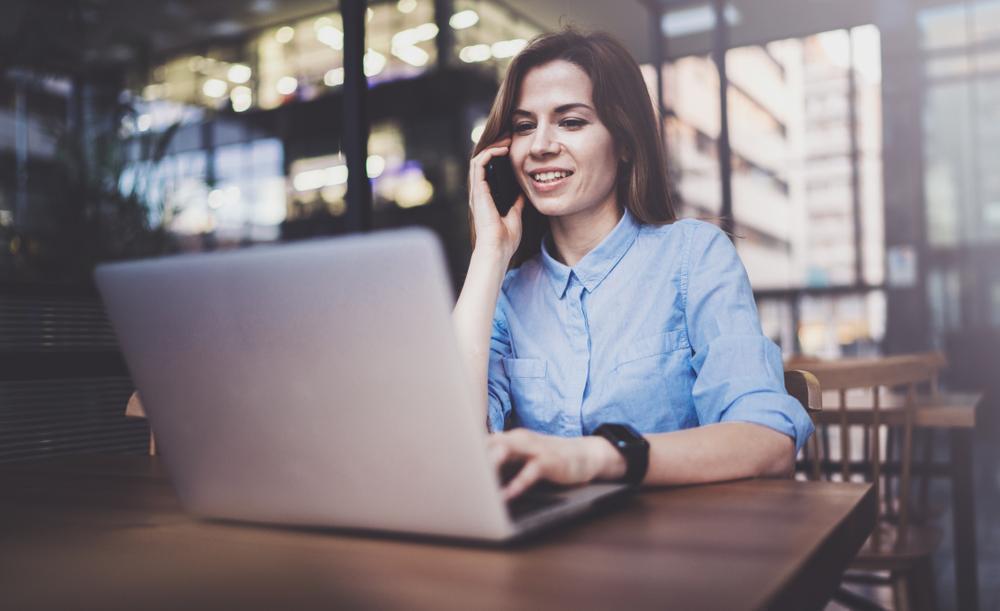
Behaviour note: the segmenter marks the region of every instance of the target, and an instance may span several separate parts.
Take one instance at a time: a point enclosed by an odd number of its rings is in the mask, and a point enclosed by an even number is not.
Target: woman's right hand
[[[469,181],[470,188],[469,203],[472,214],[476,238],[475,251],[490,251],[502,255],[505,261],[509,261],[519,245],[522,234],[522,214],[525,203],[525,194],[519,195],[515,203],[505,216],[500,217],[486,179],[486,166],[492,158],[509,154],[510,137],[495,142],[473,157],[470,162]]]

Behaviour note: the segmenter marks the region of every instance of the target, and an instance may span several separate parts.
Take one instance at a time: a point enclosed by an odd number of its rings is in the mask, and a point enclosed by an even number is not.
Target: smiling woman
[[[569,225],[589,229],[576,235],[597,241],[619,218],[615,189],[618,172],[609,170],[627,158],[593,107],[590,79],[582,69],[565,60],[555,60],[528,71],[522,83],[518,107],[513,112],[512,138],[510,156],[520,182],[535,209],[550,220],[551,230],[565,243],[571,233]],[[573,253],[559,253],[568,258],[564,263],[571,265],[597,243],[572,244]]]
[[[470,164],[469,185],[474,247],[466,280],[452,317],[474,387],[479,390],[496,463],[520,462],[524,465],[504,490],[510,499],[541,479],[572,485],[596,479],[621,479],[634,484],[696,483],[787,473],[813,427],[800,404],[785,393],[780,351],[761,331],[747,275],[728,236],[709,224],[688,220],[676,222],[666,186],[662,148],[653,108],[637,64],[619,43],[606,34],[568,31],[541,36],[527,46],[511,63]],[[490,159],[508,155],[523,193],[504,217],[497,212],[484,172]]]
[[[575,185],[576,193],[588,192],[596,173],[612,183],[616,199],[642,223],[661,224],[675,220],[664,172],[664,155],[652,104],[638,66],[626,50],[610,36],[602,33],[585,34],[567,30],[560,33],[540,36],[512,60],[474,154],[480,154],[494,142],[513,135],[511,154],[522,188],[539,196],[545,191],[543,185],[527,180],[527,172],[547,169],[533,161],[525,166],[526,154],[533,147],[555,146],[569,134],[574,134],[574,150],[588,162],[599,165],[601,171],[578,177],[588,181],[587,190]],[[524,237],[511,261],[512,268],[538,254],[542,238],[549,230],[550,218],[542,200],[560,200],[553,187],[550,198],[532,197],[523,214]],[[559,129],[551,133],[552,120]]]

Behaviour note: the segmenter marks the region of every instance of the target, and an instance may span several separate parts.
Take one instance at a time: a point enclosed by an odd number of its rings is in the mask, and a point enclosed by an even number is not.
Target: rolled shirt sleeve
[[[502,311],[498,306],[495,313],[492,326],[488,367],[487,391],[488,399],[488,425],[491,432],[504,431],[506,421],[511,411],[510,381],[503,364],[503,359],[512,356],[510,333],[505,321]]]
[[[788,435],[795,441],[796,451],[800,450],[813,430],[812,422],[799,402],[785,391],[783,364],[779,348],[762,333],[749,279],[733,245],[722,231],[711,225],[699,222],[692,232],[687,264],[686,321],[693,354],[691,364],[697,376],[691,393],[700,424],[731,421],[755,423]]]

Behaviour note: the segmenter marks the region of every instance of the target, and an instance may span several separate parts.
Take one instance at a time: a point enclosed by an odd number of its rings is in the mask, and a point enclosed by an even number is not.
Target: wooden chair
[[[810,372],[798,369],[791,369],[784,372],[785,387],[788,394],[798,400],[813,421],[814,425],[818,425],[818,420],[822,410],[822,393],[821,386],[817,378]],[[816,443],[807,443],[804,449],[806,456],[812,448],[813,455],[810,461],[812,468],[811,479],[820,480],[820,466],[821,458],[818,453],[819,447]]]
[[[86,286],[0,282],[0,463],[24,462],[89,453],[135,454],[142,451],[149,435],[145,422],[124,418],[121,408],[134,387],[120,354],[113,329],[93,288]]]
[[[835,391],[838,398],[837,407],[823,411],[817,421],[825,434],[832,425],[839,431],[839,448],[831,447],[827,435],[815,435],[810,442],[812,449],[812,476],[849,481],[860,475],[874,484],[879,501],[879,520],[873,533],[850,566],[864,573],[847,572],[845,582],[892,586],[896,609],[921,608],[934,608],[933,574],[931,568],[931,557],[941,539],[939,530],[912,522],[910,509],[913,414],[919,386],[931,383],[936,371],[928,360],[917,354],[872,359],[854,359],[808,364],[824,392]],[[884,470],[885,450],[882,440],[885,427],[890,423],[898,427],[900,438],[898,474]],[[835,599],[851,607],[875,608],[874,604],[842,588]],[[859,425],[864,432],[861,463],[854,461],[850,431]],[[905,389],[904,399],[891,406],[883,405],[884,397],[880,390]],[[890,492],[895,481],[898,492],[896,511],[887,511],[892,505]],[[889,571],[888,579],[875,574],[871,571]]]
[[[822,411],[822,395],[820,383],[816,376],[807,371],[794,369],[784,371],[784,378],[786,390],[792,397],[796,398],[814,421]]]
[[[138,391],[134,391],[129,398],[126,408],[125,416],[130,419],[146,421],[147,417],[139,395]],[[153,456],[157,455],[155,436],[150,428],[148,438],[148,455]]]

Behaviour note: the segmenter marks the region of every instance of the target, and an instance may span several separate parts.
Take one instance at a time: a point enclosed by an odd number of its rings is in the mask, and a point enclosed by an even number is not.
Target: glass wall
[[[733,220],[737,246],[755,290],[775,297],[758,300],[764,331],[779,342],[785,351],[830,357],[873,350],[884,334],[885,306],[882,292],[861,290],[843,295],[842,287],[882,284],[884,252],[882,206],[880,38],[874,25],[729,49],[726,58]],[[720,220],[721,201],[718,141],[720,132],[718,71],[710,56],[691,56],[674,60],[664,67],[665,134],[672,178],[679,198],[680,215]],[[791,294],[799,290],[821,292],[836,288],[838,295],[817,295],[801,300]],[[651,89],[655,92],[655,69],[643,70]],[[856,241],[856,217],[862,232]],[[671,23],[668,11],[663,25]]]
[[[208,248],[345,231],[347,167],[340,145],[339,91],[343,83],[343,26],[339,12],[330,11],[274,25],[225,44],[209,43],[199,51],[164,58],[150,70],[134,77],[131,95],[139,111],[122,126],[136,143],[130,149],[135,164],[130,181],[143,179],[151,203],[184,249]],[[462,79],[463,88],[474,93],[437,90],[449,84],[430,78],[438,63],[438,33],[432,0],[403,0],[371,4],[367,13],[364,70],[369,82],[368,111],[371,123],[367,172],[372,181],[375,224],[382,227],[420,207],[456,200],[465,209],[460,191],[464,173],[458,166],[477,137],[499,78],[509,61],[541,29],[500,4],[484,0],[457,0],[447,21],[454,39],[451,69],[479,75]],[[452,228],[449,213],[422,214],[465,239],[464,217]]]
[[[243,42],[210,46],[206,52],[187,54],[170,58],[153,68],[150,75],[139,79],[143,97],[148,100],[168,100],[220,110],[243,112],[257,108],[270,109],[292,102],[312,100],[343,84],[343,27],[340,12],[331,11],[262,30],[251,35]],[[418,76],[437,65],[437,31],[433,0],[400,0],[396,2],[371,3],[367,14],[364,70],[370,85]],[[465,64],[480,64],[499,74],[529,39],[542,31],[539,27],[513,14],[509,9],[488,0],[458,0],[449,21],[455,41],[454,58]]]
[[[995,168],[1000,147],[1000,2],[994,0],[946,3],[920,11],[917,18],[924,57],[924,188],[928,279],[926,286],[936,341],[940,344],[949,333],[976,328],[1000,327],[1000,276],[994,263],[1000,255],[1000,175]]]
[[[541,33],[541,28],[523,19],[513,19],[503,6],[486,0],[455,0],[455,12],[449,23],[455,31],[455,52],[460,62],[467,64],[480,64],[493,71],[499,79],[502,75],[510,59],[522,49],[530,39]]]

